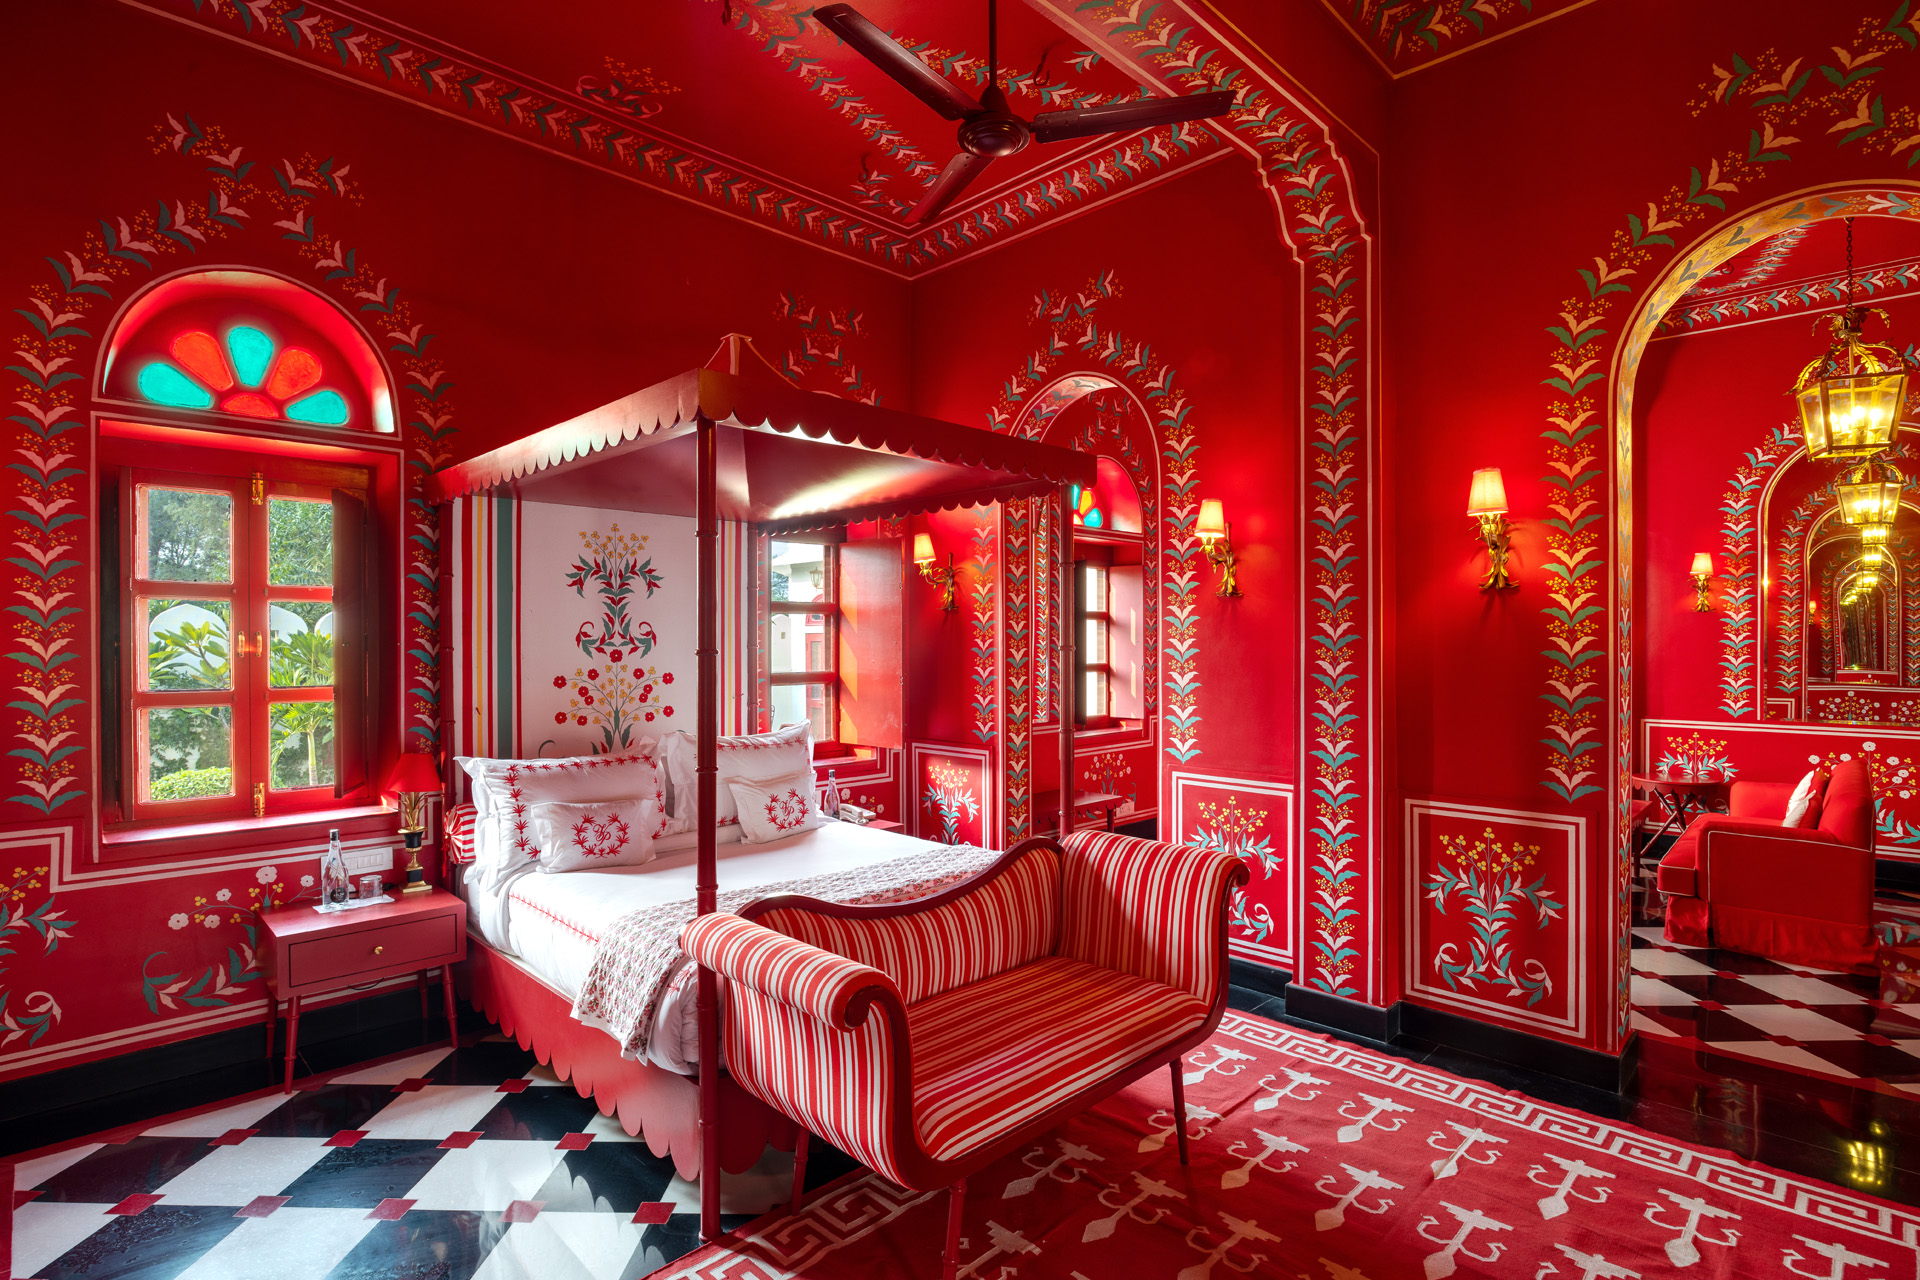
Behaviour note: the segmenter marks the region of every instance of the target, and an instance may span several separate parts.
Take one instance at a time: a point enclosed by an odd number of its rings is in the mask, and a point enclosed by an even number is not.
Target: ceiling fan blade
[[[1214,91],[1195,95],[1116,103],[1039,114],[1031,121],[1035,142],[1046,143],[1110,132],[1129,132],[1137,129],[1228,115],[1236,98],[1232,91]]]
[[[893,79],[947,119],[957,120],[982,109],[978,101],[936,73],[883,30],[846,4],[834,3],[818,7],[812,14],[819,22]]]
[[[968,152],[959,152],[950,162],[909,216],[909,223],[919,224],[929,221],[944,211],[991,162],[991,158],[978,156]]]

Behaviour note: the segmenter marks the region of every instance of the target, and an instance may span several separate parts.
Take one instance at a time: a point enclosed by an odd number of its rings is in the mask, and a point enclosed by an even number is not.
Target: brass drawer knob
[[[373,954],[377,956],[383,953],[383,947],[376,945],[373,949]]]

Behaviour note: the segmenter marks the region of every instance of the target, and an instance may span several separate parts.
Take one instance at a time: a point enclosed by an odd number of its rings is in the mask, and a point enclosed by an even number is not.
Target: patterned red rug
[[[1908,1280],[1920,1274],[1920,1215],[1884,1201],[1572,1111],[1230,1011],[1207,1047],[1188,1055],[1186,1077],[1191,1167],[1178,1164],[1165,1076],[1151,1077],[969,1181],[960,1275],[978,1280],[1102,1280],[1117,1276],[1196,1280],[1240,1274],[1301,1280],[1442,1280],[1453,1275],[1525,1280],[1622,1280],[1660,1275],[1822,1280]],[[789,1280],[794,1277],[937,1277],[946,1192],[910,1193],[864,1171],[814,1194],[800,1215],[769,1214],[727,1242],[693,1253],[659,1274],[677,1280]]]

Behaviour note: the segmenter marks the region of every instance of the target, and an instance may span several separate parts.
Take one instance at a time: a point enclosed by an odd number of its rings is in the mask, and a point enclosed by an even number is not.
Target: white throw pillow
[[[736,804],[742,843],[755,844],[778,840],[822,825],[828,820],[815,803],[811,768],[802,773],[766,780],[731,779],[726,786]]]
[[[812,768],[811,724],[803,722],[765,734],[722,737],[716,740],[716,759],[719,784],[716,789],[716,824],[724,827],[738,822],[738,807],[726,784],[735,779],[767,779],[796,775]],[[694,738],[682,731],[663,736],[659,746],[673,793],[667,831],[672,834],[693,830],[696,814],[695,768],[698,751]]]
[[[541,872],[567,872],[637,865],[654,859],[653,834],[659,826],[659,801],[650,798],[596,803],[545,802],[528,806],[527,824]]]
[[[1786,814],[1781,825],[1786,828],[1796,828],[1802,825],[1814,800],[1818,786],[1818,770],[1807,773],[1800,781],[1790,798]]]
[[[484,883],[494,884],[517,866],[533,862],[540,850],[531,836],[527,809],[538,804],[651,800],[655,807],[649,838],[660,835],[664,826],[664,799],[660,771],[651,755],[637,753],[618,756],[591,756],[544,760],[477,760],[468,772],[475,777],[475,792],[488,791],[491,809],[488,818],[497,821],[500,834],[496,871],[484,875]]]

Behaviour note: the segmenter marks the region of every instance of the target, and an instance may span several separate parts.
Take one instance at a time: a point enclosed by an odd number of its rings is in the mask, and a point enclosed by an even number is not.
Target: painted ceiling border
[[[872,223],[863,213],[690,145],[680,137],[446,47],[387,22],[369,23],[315,0],[120,0],[129,6],[567,159],[601,172],[908,280],[992,246],[1006,233],[1020,234],[1130,194],[1153,180],[1186,170],[1229,150],[1216,131],[1198,123],[1134,133],[1111,146],[1085,154],[914,236]]]
[[[1382,54],[1381,41],[1355,23],[1355,17],[1342,9],[1342,0],[1321,0],[1324,6],[1340,25],[1367,53],[1374,63],[1392,79],[1397,80],[1441,64],[1460,56],[1593,4],[1598,0],[1575,0],[1556,9],[1487,33],[1477,34],[1434,56],[1410,65],[1390,52]],[[1439,11],[1439,5],[1429,5],[1429,16]],[[1470,0],[1459,9],[1474,7]],[[1418,3],[1403,7],[1418,8]]]

